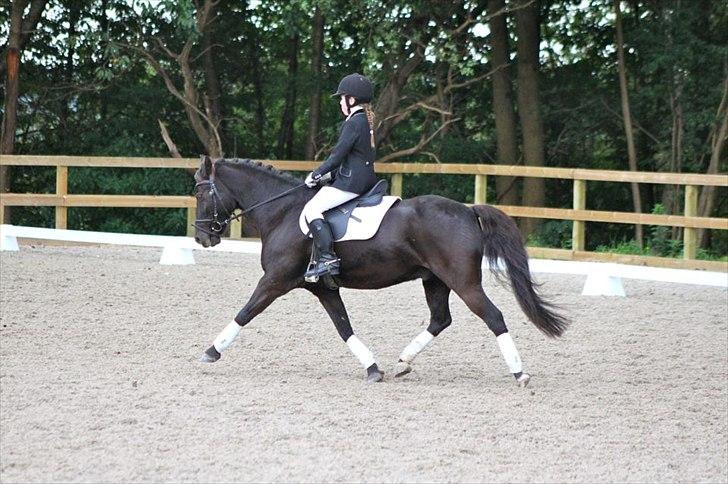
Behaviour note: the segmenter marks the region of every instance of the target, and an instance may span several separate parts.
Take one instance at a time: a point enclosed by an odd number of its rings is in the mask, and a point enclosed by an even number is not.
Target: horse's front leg
[[[220,359],[221,353],[229,347],[233,342],[242,328],[256,316],[269,306],[274,300],[288,292],[293,288],[291,285],[283,282],[279,279],[264,276],[259,281],[253,293],[248,301],[245,305],[239,312],[233,321],[229,323],[215,339],[212,345],[201,356],[200,361],[210,363],[215,362]]]
[[[332,320],[341,338],[347,345],[349,349],[367,371],[367,381],[371,383],[383,381],[384,374],[378,367],[373,354],[353,332],[346,309],[340,296],[339,290],[331,290],[318,286],[309,289],[319,300]]]

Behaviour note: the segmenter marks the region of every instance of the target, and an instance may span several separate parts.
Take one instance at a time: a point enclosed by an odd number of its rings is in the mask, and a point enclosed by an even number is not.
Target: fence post
[[[56,195],[63,197],[68,194],[68,166],[56,166]],[[67,218],[68,208],[65,206],[55,206],[55,229],[67,229]],[[65,203],[64,199],[61,203]]]
[[[402,197],[403,179],[403,174],[399,173],[396,173],[392,175],[391,181],[392,179],[392,184],[390,192],[394,196]]]
[[[194,237],[195,233],[195,229],[194,225],[196,218],[196,207],[187,207],[187,224],[186,233],[188,237]]]
[[[585,222],[581,221],[573,220],[572,231],[572,251],[585,251]],[[586,206],[586,180],[579,180],[575,179],[573,182],[573,210],[584,210]]]
[[[474,203],[476,205],[481,205],[486,204],[487,196],[487,175],[475,174]]]
[[[685,188],[685,202],[684,215],[687,217],[694,217],[698,215],[698,198],[699,190],[697,186],[691,185],[687,185]],[[689,227],[684,227],[684,242],[683,259],[695,259],[697,254],[697,229]]]

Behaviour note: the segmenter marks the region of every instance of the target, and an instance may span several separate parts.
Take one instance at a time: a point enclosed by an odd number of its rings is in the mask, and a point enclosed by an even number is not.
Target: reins
[[[222,197],[219,192],[215,183],[215,166],[213,163],[210,179],[196,183],[195,188],[204,185],[210,185],[210,190],[212,195],[213,209],[213,219],[196,219],[192,225],[197,229],[209,235],[219,236],[220,233],[224,231],[226,226],[234,220],[239,220],[241,217],[255,209],[281,198],[302,187],[306,186],[304,182],[283,192],[243,210],[239,214],[234,214],[235,209],[230,210],[226,207]],[[217,202],[218,200],[227,214],[227,218],[222,221],[218,220],[218,211]],[[210,231],[198,224],[201,222],[210,222]]]
[[[274,201],[285,196],[299,188],[306,186],[304,182],[300,184],[295,186],[279,194],[259,203],[252,206],[242,211],[231,220],[234,220],[255,209],[270,202]]]

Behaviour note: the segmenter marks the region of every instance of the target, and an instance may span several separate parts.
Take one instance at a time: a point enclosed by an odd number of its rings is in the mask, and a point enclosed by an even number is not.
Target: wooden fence
[[[560,168],[492,165],[389,163],[374,166],[378,173],[391,175],[391,194],[401,196],[405,174],[474,175],[474,202],[479,205],[486,202],[488,176],[509,176],[566,179],[573,180],[573,202],[572,209],[517,206],[496,206],[512,216],[517,217],[569,220],[573,222],[571,250],[561,249],[529,248],[531,256],[557,259],[607,261],[666,267],[728,270],[726,263],[695,260],[697,249],[697,229],[728,230],[728,218],[697,217],[699,186],[728,187],[728,174],[711,175],[680,173],[659,173]],[[68,194],[69,167],[139,168],[173,168],[196,169],[199,165],[198,159],[61,156],[1,155],[0,165],[13,166],[56,166],[56,193],[48,194],[3,193],[0,197],[0,223],[2,223],[3,206],[55,206],[55,228],[67,228],[67,211],[69,207],[132,207],[187,208],[190,225],[195,216],[195,199],[190,196],[106,195]],[[684,227],[684,260],[652,257],[585,252],[585,223],[589,222],[599,222]],[[678,185],[685,187],[684,215],[665,215],[585,210],[588,181],[613,182],[629,182]],[[309,171],[318,166],[319,162],[260,160],[281,170],[294,171]],[[232,229],[233,237],[240,238],[240,224],[235,224]]]

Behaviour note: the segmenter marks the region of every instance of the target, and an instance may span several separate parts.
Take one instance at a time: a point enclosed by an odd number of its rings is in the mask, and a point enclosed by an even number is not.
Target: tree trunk
[[[257,30],[253,29],[252,41],[250,44],[250,57],[252,65],[253,84],[255,95],[255,106],[256,122],[254,127],[257,139],[257,143],[258,157],[268,158],[268,151],[265,140],[265,134],[266,114],[264,100],[263,82],[262,81],[263,76],[262,67],[260,61],[260,50],[258,46]]]
[[[100,27],[103,34],[103,39],[100,50],[105,51],[109,43],[109,20],[107,12],[108,6],[108,0],[101,0],[101,10],[99,20]],[[100,114],[102,122],[105,121],[108,115],[108,97],[104,93],[100,93]],[[105,68],[109,68],[108,58],[104,55],[102,58],[101,65]]]
[[[709,141],[711,148],[711,152],[709,164],[707,170],[707,174],[718,174],[721,161],[725,162],[721,156],[728,138],[728,75],[723,82],[723,94],[721,102],[719,106],[715,124],[713,127]],[[712,186],[705,186],[702,191],[699,201],[699,216],[707,217],[711,216],[714,206],[716,189]],[[709,238],[709,232],[703,228],[698,231],[698,239],[703,248],[707,245]]]
[[[382,146],[390,134],[397,121],[390,117],[397,112],[399,104],[402,90],[409,78],[420,64],[424,61],[424,54],[422,48],[416,47],[410,58],[407,53],[399,58],[401,61],[388,78],[389,80],[378,95],[374,110],[378,125],[375,129],[376,130],[375,137],[379,146]]]
[[[17,42],[16,48],[21,51],[35,30],[37,25],[46,6],[47,0],[32,0],[30,3],[30,9],[28,14],[24,20],[22,20],[20,36]],[[6,75],[7,63],[7,52],[3,52],[2,58],[0,60],[0,77],[4,77]],[[23,7],[20,11],[21,18],[24,10],[29,1],[25,0],[23,1],[15,2]]]
[[[305,156],[305,160],[313,160],[315,156],[317,148],[317,138],[320,124],[321,104],[321,82],[322,66],[324,23],[323,15],[318,3],[315,8],[314,16],[312,42],[312,68],[313,82],[310,106],[309,128]]]
[[[382,70],[385,74],[383,77],[388,80],[376,97],[376,103],[373,107],[376,119],[375,138],[379,147],[384,145],[392,130],[400,120],[395,115],[398,111],[402,90],[414,72],[425,60],[423,44],[413,43],[410,47],[409,43],[404,43],[400,52],[391,54],[384,59]],[[411,33],[421,31],[426,27],[432,16],[432,11],[416,12],[410,21],[405,30],[400,33],[404,39],[410,38]]]
[[[637,171],[637,159],[629,101],[627,86],[626,71],[626,67],[624,54],[623,39],[620,4],[620,0],[613,0],[615,12],[616,40],[616,45],[618,57],[618,64],[620,88],[623,117],[627,142],[629,165],[630,171]],[[633,201],[634,213],[642,213],[642,206],[638,183],[630,183]],[[640,247],[643,247],[643,233],[641,225],[635,225],[635,240]]]
[[[81,14],[82,3],[77,1],[71,1],[67,3],[69,14],[68,20],[67,43],[68,48],[66,55],[64,70],[64,81],[69,93],[63,102],[60,113],[61,128],[63,133],[62,140],[63,146],[67,148],[66,144],[70,137],[69,134],[71,130],[69,129],[70,119],[70,105],[73,101],[71,90],[73,84],[74,72],[74,59],[76,51],[77,37],[77,27]]]
[[[295,107],[297,93],[296,89],[296,85],[298,66],[298,55],[300,34],[296,33],[290,39],[289,47],[288,70],[288,83],[284,110],[282,116],[277,148],[277,154],[280,159],[292,159],[294,135]]]
[[[671,87],[670,98],[670,104],[672,120],[671,139],[671,151],[669,168],[669,172],[678,173],[682,171],[683,157],[683,145],[684,129],[683,112],[681,96],[682,90],[682,81],[674,71]],[[669,185],[664,187],[662,199],[662,203],[666,214],[670,215],[679,213],[680,199],[679,195],[680,191],[680,185]],[[673,240],[679,238],[681,231],[681,227],[673,227],[671,232]]]
[[[209,26],[212,20],[208,20],[202,40],[203,53],[203,66],[207,96],[208,116],[217,127],[220,132],[222,132],[223,109],[222,110],[221,91],[219,81],[214,61],[214,57],[213,53],[214,45],[212,29]],[[213,18],[215,15],[214,10],[210,14]]]
[[[539,107],[538,75],[539,63],[539,2],[528,0],[518,0],[516,13],[518,72],[518,83],[517,100],[520,121],[522,128],[524,163],[529,166],[544,166],[543,130]],[[523,206],[543,206],[545,201],[545,183],[543,178],[525,178],[523,188]],[[521,222],[520,227],[524,238],[533,232],[542,221],[538,219],[524,218]]]
[[[672,122],[671,131],[671,147],[668,171],[673,173],[681,171],[682,161],[683,115],[681,96],[682,92],[682,81],[679,66],[672,64],[670,71],[670,106]],[[663,189],[661,201],[665,213],[669,215],[680,213],[680,185],[666,185]],[[665,26],[666,44],[665,48],[667,52],[673,51],[675,47],[673,32],[675,28],[673,18],[668,9],[663,9],[658,6],[656,10]],[[671,231],[673,240],[679,237],[680,227],[673,227]],[[657,164],[654,171],[662,168]]]
[[[22,17],[23,11],[28,1],[16,1],[11,6],[11,17],[10,30],[6,52],[6,75],[4,104],[5,108],[2,123],[2,133],[0,141],[0,154],[10,154],[14,152],[15,135],[17,120],[17,104],[19,93],[20,41],[22,28]],[[10,191],[10,167],[2,166],[0,170],[0,191],[5,193]],[[3,216],[4,223],[10,224],[10,209],[6,207]]]
[[[516,119],[513,104],[511,80],[508,65],[510,61],[509,55],[508,34],[505,13],[489,18],[492,53],[491,68],[500,68],[492,76],[493,89],[492,98],[496,129],[497,147],[497,163],[505,165],[516,165],[518,158]],[[518,194],[515,177],[506,177],[498,176],[496,180],[497,203],[515,206],[518,202]],[[505,8],[505,0],[488,0],[487,10],[490,15]]]

